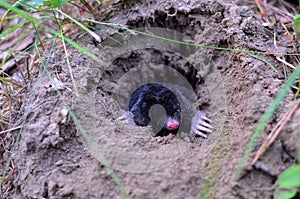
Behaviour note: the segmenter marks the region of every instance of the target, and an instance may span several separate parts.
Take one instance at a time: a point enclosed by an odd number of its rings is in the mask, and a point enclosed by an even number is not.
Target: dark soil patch
[[[73,68],[75,72],[77,88],[81,94],[86,92],[87,96],[76,97],[69,73],[62,59],[59,76],[69,89],[62,91],[67,104],[80,113],[78,117],[97,146],[101,146],[101,152],[114,169],[129,195],[135,198],[213,198],[272,198],[274,184],[280,172],[295,162],[298,143],[298,113],[268,152],[261,158],[260,163],[266,170],[250,167],[251,158],[245,168],[243,174],[235,184],[231,184],[231,179],[236,169],[237,164],[261,117],[284,82],[282,72],[276,74],[264,63],[250,57],[245,53],[241,53],[208,49],[202,49],[189,54],[193,57],[203,57],[216,67],[202,69],[183,55],[164,49],[147,48],[138,49],[138,58],[131,53],[125,53],[112,60],[104,56],[103,44],[96,44],[91,37],[87,35],[75,40],[94,53],[101,61],[96,63],[74,49],[71,53],[73,57],[72,63],[78,63],[79,67]],[[5,194],[4,198],[125,198],[102,164],[98,161],[100,157],[94,154],[70,117],[65,115],[66,109],[45,75],[37,95],[33,101],[27,124],[23,131],[18,147],[13,159],[16,171],[15,180]],[[163,64],[177,71],[186,78],[197,96],[197,108],[204,110],[213,121],[214,131],[206,141],[198,137],[192,140],[183,140],[176,137],[154,137],[147,133],[150,128],[134,127],[127,125],[130,131],[139,135],[123,134],[125,127],[117,124],[116,120],[120,113],[115,110],[113,91],[118,86],[118,80],[131,69],[147,64],[145,63]],[[125,25],[130,28],[156,27],[172,29],[190,37],[198,44],[227,48],[268,51],[274,50],[272,29],[262,26],[260,21],[255,19],[252,9],[246,6],[238,6],[232,1],[177,1],[168,0],[164,1],[147,1],[116,13],[109,22]],[[273,127],[285,113],[292,100],[291,92],[274,116],[255,146],[255,152]],[[122,34],[124,30],[97,26],[104,40],[118,33]],[[259,56],[269,61],[280,71],[282,64],[270,55]],[[33,89],[29,88],[23,104],[23,111],[28,107]],[[295,52],[291,45],[281,46],[284,52]],[[135,156],[130,156],[133,152],[146,154],[136,161]],[[56,76],[56,65],[49,67],[50,75]],[[85,112],[90,106],[94,107],[94,113]],[[213,72],[221,75],[217,77],[207,75]],[[81,90],[89,84],[94,85],[87,90]],[[280,33],[280,27],[272,27]],[[92,101],[83,101],[88,98]],[[221,78],[222,84],[218,83]],[[252,151],[250,158],[254,155]]]

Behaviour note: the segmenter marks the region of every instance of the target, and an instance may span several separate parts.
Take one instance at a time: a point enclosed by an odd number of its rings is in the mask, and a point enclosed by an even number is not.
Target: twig
[[[293,69],[296,69],[296,67],[289,63],[279,57],[276,56],[276,59],[281,62]]]
[[[276,13],[280,15],[288,21],[293,23],[293,20],[288,16],[286,15],[289,15],[280,10],[261,0],[256,0],[256,3],[259,8],[260,12],[262,13],[263,17],[266,17],[267,15],[262,8],[260,4],[261,3],[265,6],[269,8],[275,12]]]
[[[6,130],[0,132],[0,135],[14,130],[20,129],[22,126],[19,126]]]
[[[259,158],[263,155],[268,148],[275,140],[286,124],[287,122],[300,105],[300,100],[298,100],[294,105],[284,116],[276,125],[268,136],[268,137],[257,152],[252,162],[252,165],[254,165]]]
[[[255,0],[257,6],[262,15],[263,18],[266,18],[267,16],[266,12],[265,12],[259,2],[259,0]]]

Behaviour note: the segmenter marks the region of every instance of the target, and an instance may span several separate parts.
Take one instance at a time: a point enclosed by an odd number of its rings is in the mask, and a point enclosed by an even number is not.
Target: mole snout
[[[179,121],[176,120],[171,118],[168,118],[166,122],[166,128],[169,130],[174,130],[178,129],[179,125]]]
[[[152,129],[155,134],[156,135],[160,133],[164,128],[170,131],[174,131],[178,129],[179,127],[180,122],[175,119],[174,119],[167,115],[167,113],[165,109],[162,105],[158,104],[154,104],[156,105],[151,106],[149,111],[150,123],[151,127],[152,125]]]

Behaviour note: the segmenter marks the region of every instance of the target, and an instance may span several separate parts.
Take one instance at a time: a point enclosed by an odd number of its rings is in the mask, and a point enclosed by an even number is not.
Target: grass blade
[[[241,173],[243,167],[250,153],[254,147],[255,143],[258,138],[262,133],[265,126],[268,122],[270,118],[271,118],[278,107],[280,102],[281,102],[290,90],[290,89],[299,76],[300,74],[300,65],[298,65],[296,69],[291,75],[290,77],[279,92],[272,103],[268,108],[264,114],[257,127],[250,141],[246,147],[246,148],[239,162],[236,170],[232,178],[231,184],[232,182],[232,184],[237,180]]]

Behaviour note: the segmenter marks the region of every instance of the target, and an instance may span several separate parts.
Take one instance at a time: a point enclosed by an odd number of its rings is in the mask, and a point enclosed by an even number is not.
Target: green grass
[[[284,98],[290,90],[292,86],[300,75],[300,65],[298,65],[296,69],[291,75],[278,94],[273,101],[264,114],[257,127],[251,139],[246,148],[242,157],[241,158],[236,171],[232,179],[233,180],[232,182],[236,181],[239,176],[240,176],[242,168],[244,165],[250,153],[253,149],[257,140],[261,134],[263,132],[264,128],[278,107],[280,103]]]
[[[32,97],[28,106],[31,108],[32,103],[36,96],[41,84],[42,78],[46,75],[52,83],[53,81],[47,69],[47,67],[56,47],[56,42],[58,38],[62,39],[65,53],[70,45],[92,59],[99,61],[97,57],[91,52],[82,46],[67,37],[60,31],[56,31],[40,22],[45,18],[52,19],[57,22],[58,29],[62,31],[62,21],[49,13],[53,13],[55,9],[66,3],[66,0],[50,0],[28,1],[22,0],[24,1],[19,1],[13,5],[3,1],[0,1],[0,5],[9,10],[2,18],[0,23],[3,24],[7,18],[9,12],[15,13],[14,17],[21,17],[25,19],[15,26],[7,28],[7,30],[0,34],[0,39],[4,39],[9,34],[21,28],[27,23],[31,23],[37,38],[33,46],[39,58],[40,63],[43,68],[42,72],[38,80],[38,84],[33,90]],[[132,32],[136,34],[140,34],[146,37],[152,37],[160,40],[193,46],[200,48],[212,49],[226,51],[230,51],[236,53],[247,53],[251,56],[266,63],[274,71],[278,70],[268,62],[257,56],[258,55],[262,55],[271,54],[258,51],[252,51],[240,49],[222,48],[211,46],[204,46],[199,44],[183,42],[162,37],[135,30],[132,30],[116,24],[107,23],[95,21],[88,19],[76,19],[61,11],[56,10],[61,14],[93,37],[97,40],[101,40],[98,35],[85,25],[86,22],[92,22],[123,30]],[[261,134],[265,126],[276,110],[281,102],[284,98],[300,73],[300,66],[298,66],[285,84],[272,103],[266,111],[258,125],[252,137],[241,158],[236,172],[231,181],[235,182],[238,178],[244,165],[258,138]],[[122,193],[125,198],[130,198],[121,181],[107,162],[104,156],[97,149],[91,139],[83,128],[78,120],[66,102],[59,89],[56,89],[57,94],[69,113],[77,128],[93,152],[105,167],[107,171]],[[43,50],[44,42],[52,42],[52,47],[45,62],[38,47],[41,46]],[[207,185],[202,191],[212,194],[216,181],[208,179]],[[14,153],[19,141],[23,128],[21,128],[17,136],[12,150],[12,154]],[[1,185],[9,169],[11,158],[11,156],[6,165],[5,170],[0,181]],[[42,40],[40,34],[43,31],[53,35],[45,40]],[[30,110],[29,108],[24,115],[22,127],[24,127],[27,121]],[[0,75],[6,70],[2,68],[7,59],[4,59],[0,67]],[[38,19],[31,16],[34,11],[42,15]],[[0,81],[8,84],[9,82],[5,78],[0,77]],[[67,54],[66,53],[65,58],[68,66],[70,66]],[[295,21],[295,29],[299,29],[299,25],[297,21]],[[7,121],[7,118],[0,116],[0,120]],[[76,86],[73,79],[73,85],[76,90]]]
[[[15,13],[17,16],[22,17],[26,20],[13,27],[10,27],[0,35],[0,39],[4,38],[4,37],[20,28],[27,23],[31,23],[33,26],[39,42],[42,47],[44,42],[40,39],[39,32],[44,31],[53,34],[51,39],[53,44],[45,64],[38,47],[37,42],[34,43],[35,51],[38,55],[40,62],[44,69],[38,79],[38,85],[34,88],[32,96],[26,112],[24,115],[22,127],[19,131],[16,138],[15,142],[11,151],[12,155],[14,153],[17,146],[22,133],[24,127],[27,121],[28,115],[31,111],[31,106],[34,99],[35,99],[44,75],[47,74],[51,82],[53,81],[48,72],[47,67],[49,61],[53,54],[54,49],[56,46],[56,42],[57,38],[61,38],[61,39],[77,49],[91,58],[97,61],[99,60],[94,54],[70,39],[64,36],[61,32],[57,32],[49,27],[46,26],[41,22],[37,19],[33,18],[28,10],[32,10],[45,14],[45,16],[40,18],[51,18],[57,21],[60,21],[54,17],[48,14],[46,14],[45,10],[41,10],[40,6],[44,2],[40,2],[33,5],[39,5],[36,7],[31,6],[27,9],[20,10],[16,5],[18,4],[12,5],[4,1],[0,1],[0,5],[6,8],[10,11]],[[71,117],[75,123],[83,137],[86,141],[97,157],[105,167],[108,173],[119,188],[125,198],[131,198],[124,188],[121,182],[114,172],[112,168],[108,164],[102,154],[96,149],[94,144],[81,126],[79,122],[76,117],[67,104],[62,95],[58,89],[56,89],[57,93],[65,107],[67,108]],[[5,166],[5,169],[1,178],[0,179],[0,184],[2,189],[2,184],[7,174],[12,159],[11,155]],[[50,6],[50,10],[61,5],[52,4],[55,3],[63,3],[58,1],[45,1],[48,5],[52,3]],[[73,19],[72,21],[78,25],[85,30],[88,31],[84,26],[78,23]],[[27,1],[26,4],[22,4],[23,6],[32,5],[33,1]],[[8,12],[1,18],[1,25],[4,21],[8,13]],[[6,79],[1,78],[1,82],[6,82]],[[57,24],[60,30],[61,28],[61,24]],[[5,68],[1,71],[0,75],[4,72]],[[2,121],[7,118],[0,117]],[[67,61],[69,66],[68,56],[66,56]],[[71,16],[67,18],[72,19]],[[0,68],[2,68],[4,61]],[[88,32],[91,34],[91,31]]]

